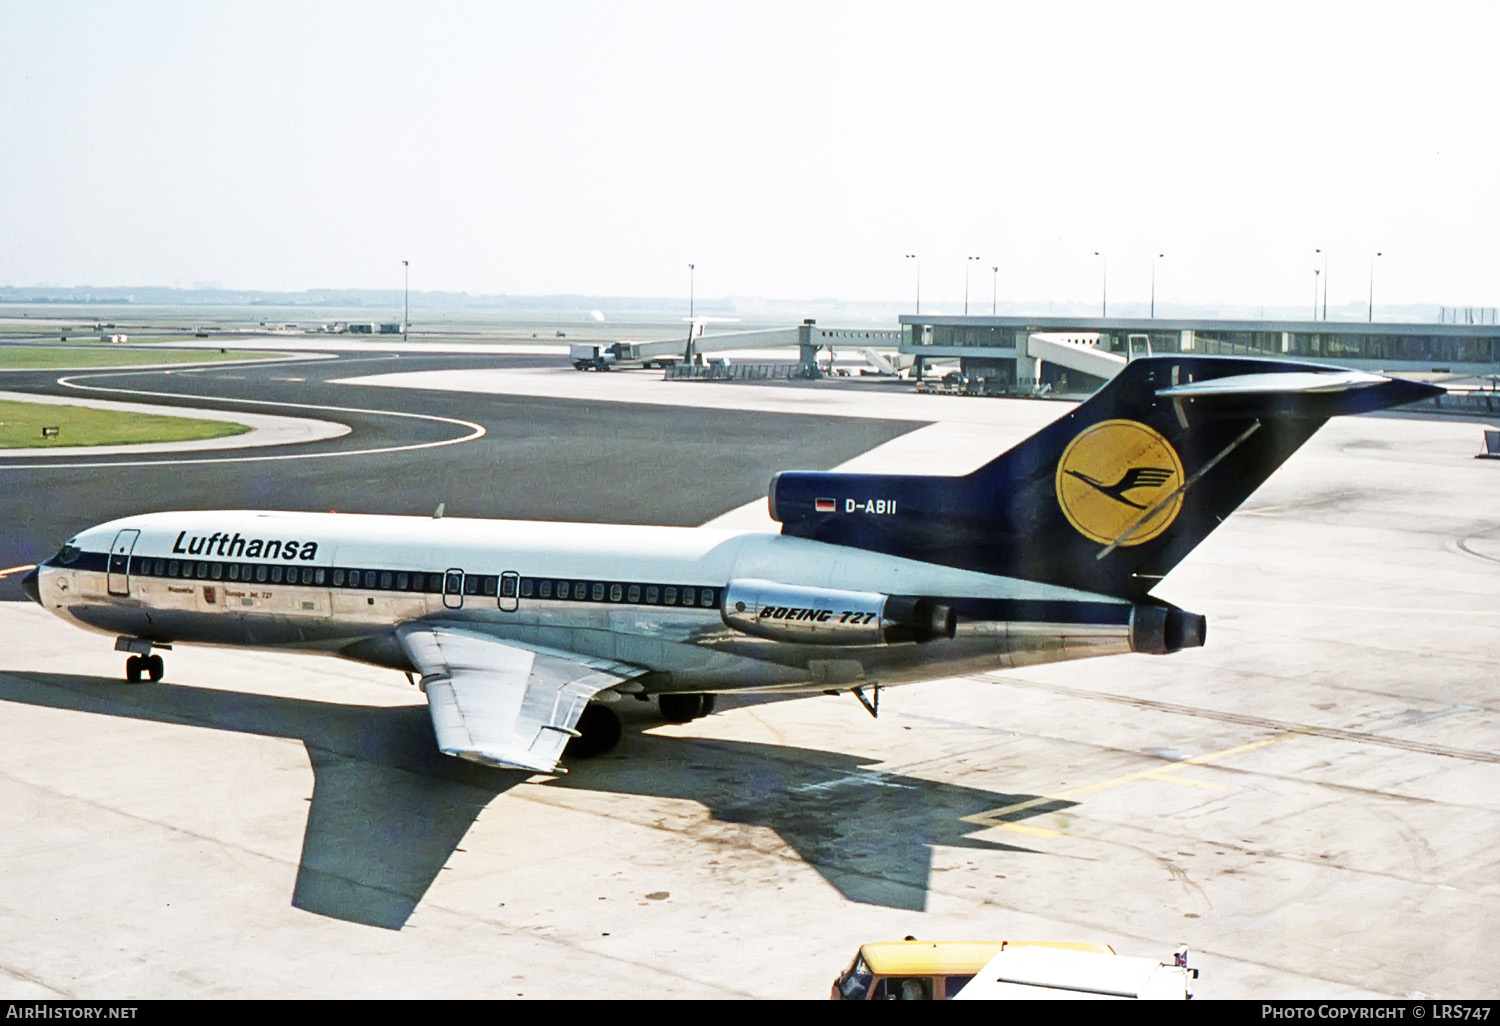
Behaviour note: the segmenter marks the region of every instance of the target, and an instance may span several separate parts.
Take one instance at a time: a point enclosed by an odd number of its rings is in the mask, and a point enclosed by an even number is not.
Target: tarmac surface
[[[1199,998],[1493,997],[1500,908],[1500,776],[1493,654],[1500,642],[1498,464],[1477,459],[1477,425],[1403,417],[1362,417],[1331,422],[1156,590],[1209,620],[1207,646],[1170,657],[1126,656],[886,689],[875,720],[850,698],[724,699],[714,716],[671,727],[630,701],[622,746],[555,779],[489,771],[437,755],[422,697],[397,674],[316,657],[191,648],[170,651],[163,684],[127,685],[109,639],[76,631],[28,602],[0,603],[0,634],[10,641],[0,676],[0,921],[0,991],[11,997],[821,997],[861,942],[904,937],[1098,940],[1125,954],[1166,957],[1179,942],[1191,946]],[[2,461],[0,571],[50,553],[76,528],[136,510],[240,506],[427,514],[441,500],[452,514],[673,523],[752,520],[774,469],[841,465],[950,471],[979,462],[1068,408],[1062,404],[746,386],[733,399],[699,384],[545,369],[552,358],[343,354],[338,360],[192,372],[91,372],[82,385],[154,392],[152,403],[244,410],[272,401],[352,428],[344,437],[262,453],[313,458],[204,463],[157,457],[82,460],[44,469]],[[348,384],[382,370],[469,369],[457,390]],[[5,374],[10,390],[71,390]],[[662,404],[677,394],[713,408]]]

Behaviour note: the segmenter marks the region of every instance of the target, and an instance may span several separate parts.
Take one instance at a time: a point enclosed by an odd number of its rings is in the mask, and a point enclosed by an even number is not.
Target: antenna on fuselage
[[[432,519],[440,519],[443,517],[445,509],[445,502],[440,502],[432,514]]]

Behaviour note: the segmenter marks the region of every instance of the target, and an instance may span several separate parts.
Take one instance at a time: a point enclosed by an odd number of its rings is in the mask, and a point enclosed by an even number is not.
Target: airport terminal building
[[[1246,355],[1307,360],[1361,369],[1411,374],[1500,375],[1500,324],[1373,323],[1314,321],[1234,321],[1197,319],[915,315],[901,315],[901,353],[915,358],[914,374],[930,373],[933,363],[959,361],[964,376],[984,379],[997,391],[1028,391],[1048,385],[1057,390],[1092,390],[1103,383],[1127,354],[1187,352],[1210,355]]]

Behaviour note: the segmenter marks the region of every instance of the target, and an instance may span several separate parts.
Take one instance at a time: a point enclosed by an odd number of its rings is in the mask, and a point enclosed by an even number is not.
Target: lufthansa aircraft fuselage
[[[401,670],[416,670],[391,636],[393,625],[433,618],[469,626],[501,640],[650,668],[635,684],[643,692],[848,688],[866,682],[892,684],[975,670],[1160,648],[1127,600],[778,535],[701,529],[338,514],[219,511],[145,514],[101,525],[79,534],[40,574],[36,583],[42,605],[86,629],[170,645],[177,642],[305,650],[340,655]]]

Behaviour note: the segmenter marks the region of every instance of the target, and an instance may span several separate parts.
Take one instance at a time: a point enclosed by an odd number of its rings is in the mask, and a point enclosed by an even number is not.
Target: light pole
[[[1107,317],[1107,258],[1101,251],[1094,251],[1094,255],[1101,258],[1101,318]]]
[[[683,361],[690,366],[696,366],[698,362],[695,350],[694,295],[694,281],[695,263],[687,263],[690,274],[690,311],[688,337]]]
[[[1314,293],[1312,313],[1312,318],[1315,322],[1318,318],[1318,299],[1319,281],[1320,269],[1314,268]]]
[[[1322,279],[1322,291],[1323,295],[1322,308],[1322,319],[1326,322],[1327,296],[1328,288],[1327,267],[1328,255],[1320,249],[1315,249],[1315,254],[1322,254],[1323,258]],[[1315,320],[1317,315],[1315,310]]]
[[[968,312],[969,286],[970,274],[970,262],[981,260],[980,256],[970,256],[966,258],[965,269],[965,292],[964,315],[967,316]]]
[[[915,254],[906,254],[904,258],[916,260],[916,306],[915,313],[920,314],[920,258]]]
[[[996,316],[997,304],[998,274],[998,266],[992,266],[992,317]]]
[[[1152,265],[1151,300],[1150,311],[1150,317],[1154,319],[1154,301],[1156,268],[1156,261],[1164,257],[1164,253],[1159,253],[1153,258]]]
[[[404,290],[403,341],[408,341],[409,323],[409,262],[403,258]]]
[[[1373,319],[1373,273],[1374,259],[1383,255],[1382,252],[1376,251],[1370,259],[1369,288],[1369,299],[1367,311],[1367,323],[1372,323]]]

